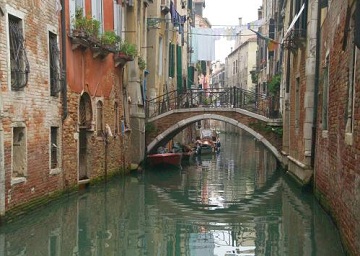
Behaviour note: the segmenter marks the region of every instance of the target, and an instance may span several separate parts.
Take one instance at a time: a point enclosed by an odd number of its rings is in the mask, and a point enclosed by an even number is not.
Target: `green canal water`
[[[276,165],[276,161],[270,152],[251,137],[245,135],[239,136],[221,134],[222,149],[220,154],[197,157],[183,164],[182,169],[146,169],[141,173],[136,173],[123,177],[116,177],[104,184],[98,184],[76,194],[69,195],[0,227],[0,256],[40,255],[59,256],[66,255],[77,256],[160,255],[245,255],[309,255],[313,256],[344,255],[337,230],[330,219],[318,204],[311,193],[300,189]]]

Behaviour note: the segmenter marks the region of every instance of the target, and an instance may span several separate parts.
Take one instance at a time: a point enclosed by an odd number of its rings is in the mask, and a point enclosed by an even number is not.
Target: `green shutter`
[[[192,0],[188,0],[188,9],[191,10],[192,10]]]
[[[188,89],[191,89],[191,85],[195,84],[194,83],[194,72],[195,74],[194,69],[196,69],[192,66],[189,66],[188,69],[188,80],[187,85],[188,83]]]
[[[175,72],[175,63],[174,48],[174,44],[169,43],[169,77],[170,77],[174,78]]]
[[[182,47],[178,45],[177,46],[177,57],[176,55],[177,61],[177,88],[178,92],[182,92]]]

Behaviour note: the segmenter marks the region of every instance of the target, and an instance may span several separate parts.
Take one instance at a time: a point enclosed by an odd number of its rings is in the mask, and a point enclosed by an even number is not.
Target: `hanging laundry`
[[[192,63],[196,63],[198,60],[211,61],[215,60],[215,44],[216,34],[214,37],[213,30],[210,28],[192,28],[192,45],[194,52],[192,55],[192,60],[191,58]]]

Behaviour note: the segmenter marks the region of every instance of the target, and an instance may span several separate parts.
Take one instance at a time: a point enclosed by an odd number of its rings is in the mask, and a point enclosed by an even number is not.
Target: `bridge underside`
[[[262,142],[274,155],[280,162],[282,157],[279,150],[266,138],[258,132],[246,125],[232,118],[217,114],[199,114],[181,120],[172,125],[163,131],[159,134],[148,144],[147,149],[147,153],[150,154],[156,153],[157,148],[164,145],[168,142],[177,134],[182,130],[188,126],[198,121],[206,119],[211,119],[225,122],[231,124],[244,130],[253,135],[257,140]]]

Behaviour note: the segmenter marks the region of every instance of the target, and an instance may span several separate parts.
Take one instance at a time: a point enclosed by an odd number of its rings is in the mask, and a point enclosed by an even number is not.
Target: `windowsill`
[[[328,138],[328,130],[323,130],[322,133],[322,138]]]
[[[12,186],[18,184],[27,182],[26,181],[26,177],[13,177],[11,180],[11,184]]]
[[[348,145],[352,146],[353,144],[353,133],[345,133],[345,144]]]
[[[61,173],[61,168],[55,168],[50,170],[50,175],[56,175]]]

